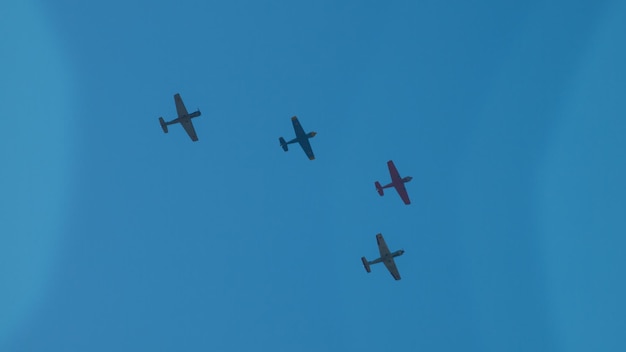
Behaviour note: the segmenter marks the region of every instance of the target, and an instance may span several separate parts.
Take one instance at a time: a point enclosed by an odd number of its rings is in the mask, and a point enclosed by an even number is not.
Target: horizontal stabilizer
[[[159,117],[159,121],[164,133],[168,133],[168,129],[167,125],[162,117]]]
[[[370,266],[369,263],[365,257],[362,257],[361,259],[366,271],[369,273],[371,272]]]
[[[375,186],[379,195],[382,196],[384,195],[384,191],[381,185],[377,180],[375,183]]]
[[[280,137],[279,140],[280,144],[282,148],[285,152],[288,151],[288,145],[283,137]]]

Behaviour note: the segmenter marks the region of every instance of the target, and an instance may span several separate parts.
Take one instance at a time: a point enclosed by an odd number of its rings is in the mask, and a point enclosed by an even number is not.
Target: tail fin
[[[383,196],[384,195],[384,191],[381,185],[377,180],[375,183],[375,184],[377,191],[380,196]]]
[[[164,132],[164,133],[168,133],[168,129],[167,125],[162,117],[159,117],[159,121],[162,128]]]
[[[366,273],[370,273],[371,271],[369,263],[365,257],[362,257],[361,259],[366,271],[368,272]]]
[[[288,146],[284,138],[282,137],[279,138],[280,145],[285,152],[288,151]]]

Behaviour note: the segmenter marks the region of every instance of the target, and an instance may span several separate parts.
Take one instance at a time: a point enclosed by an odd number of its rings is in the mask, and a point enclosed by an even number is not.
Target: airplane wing
[[[296,116],[294,116],[291,118],[294,130],[297,138],[300,138],[305,136],[305,133],[303,128],[300,124]]]
[[[179,118],[188,114],[187,110],[182,100],[181,96],[178,93],[174,95],[175,102],[177,113]],[[189,134],[189,131],[186,126],[185,129]],[[193,131],[193,125],[191,128],[192,128]]]
[[[181,124],[193,142],[198,141],[198,137],[197,136],[193,125],[191,121],[191,119],[181,119]],[[183,108],[184,110],[184,105]]]
[[[404,204],[408,205],[411,203],[409,198],[408,194],[404,185],[404,183],[400,183],[400,184],[395,187],[395,188],[397,192],[400,196],[404,203]]]
[[[400,280],[401,278],[398,270],[395,264],[395,262],[393,258],[389,258],[391,259],[384,261],[385,266],[394,278],[396,280]]]
[[[315,158],[315,157],[310,144],[308,138],[304,138],[306,139],[302,139],[299,141],[300,145],[309,159],[312,160],[316,159]]]
[[[379,249],[379,251],[381,258],[390,253],[389,249],[388,248],[382,235],[380,233],[376,235],[377,242]]]
[[[401,179],[401,178],[392,160],[389,160],[387,163],[390,174],[393,182],[395,183],[396,181]]]
[[[398,270],[395,264],[393,257],[389,256],[389,258],[382,261],[395,280],[400,280],[400,275]],[[376,235],[377,241],[381,258],[382,258],[389,254],[390,252],[388,248],[382,235],[380,233]]]

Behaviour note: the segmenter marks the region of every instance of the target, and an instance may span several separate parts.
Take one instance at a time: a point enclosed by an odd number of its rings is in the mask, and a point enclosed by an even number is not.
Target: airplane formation
[[[198,138],[191,119],[202,115],[199,109],[189,114],[179,93],[176,93],[174,98],[177,114],[177,118],[166,122],[163,117],[159,117],[159,122],[164,133],[169,133],[168,126],[173,124],[180,123],[192,141],[197,142]],[[369,262],[365,257],[360,258],[367,273],[371,272],[370,265],[376,264],[382,262],[395,280],[400,280],[401,277],[395,263],[394,258],[404,254],[404,250],[402,249],[391,252],[388,247],[381,233],[377,233],[376,238],[380,257]],[[279,142],[282,149],[287,153],[289,144],[298,143],[310,161],[315,159],[315,157],[309,139],[315,137],[317,133],[313,131],[306,133],[296,116],[292,116],[291,120],[296,137],[287,142],[283,137],[279,137]],[[390,183],[383,186],[376,180],[374,184],[377,191],[380,196],[384,196],[384,189],[393,187],[401,198],[405,205],[411,204],[405,185],[405,183],[412,181],[412,176],[401,177],[397,169],[392,160],[388,160],[387,164],[391,179]]]

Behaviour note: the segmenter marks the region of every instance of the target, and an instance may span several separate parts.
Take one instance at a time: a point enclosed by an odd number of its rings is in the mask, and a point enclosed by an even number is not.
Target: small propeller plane
[[[159,117],[159,121],[164,133],[168,133],[168,125],[179,123],[181,124],[193,142],[198,141],[198,140],[194,127],[192,123],[192,119],[201,115],[200,109],[190,114],[187,111],[180,95],[178,93],[174,95],[175,104],[178,116],[176,119],[166,122],[163,117]]]
[[[395,280],[400,280],[401,278],[397,268],[395,264],[394,257],[401,256],[405,251],[401,249],[394,252],[390,252],[388,248],[382,235],[379,232],[376,236],[378,246],[380,254],[380,257],[372,261],[368,261],[364,256],[361,259],[367,273],[371,273],[370,265],[380,263],[382,261]]]
[[[377,181],[375,182],[375,186],[380,196],[384,196],[384,189],[387,188],[394,187],[406,206],[411,203],[407,192],[404,184],[411,181],[413,177],[408,176],[401,178],[392,160],[387,161],[388,168],[391,176],[391,183],[383,186]]]
[[[313,132],[306,133],[301,125],[298,120],[296,116],[294,116],[291,118],[294,130],[297,137],[287,142],[283,137],[279,138],[280,145],[285,152],[289,151],[288,150],[288,144],[290,144],[298,142],[304,151],[307,156],[310,160],[314,160],[315,157],[310,144],[309,139],[314,137],[317,133]]]

